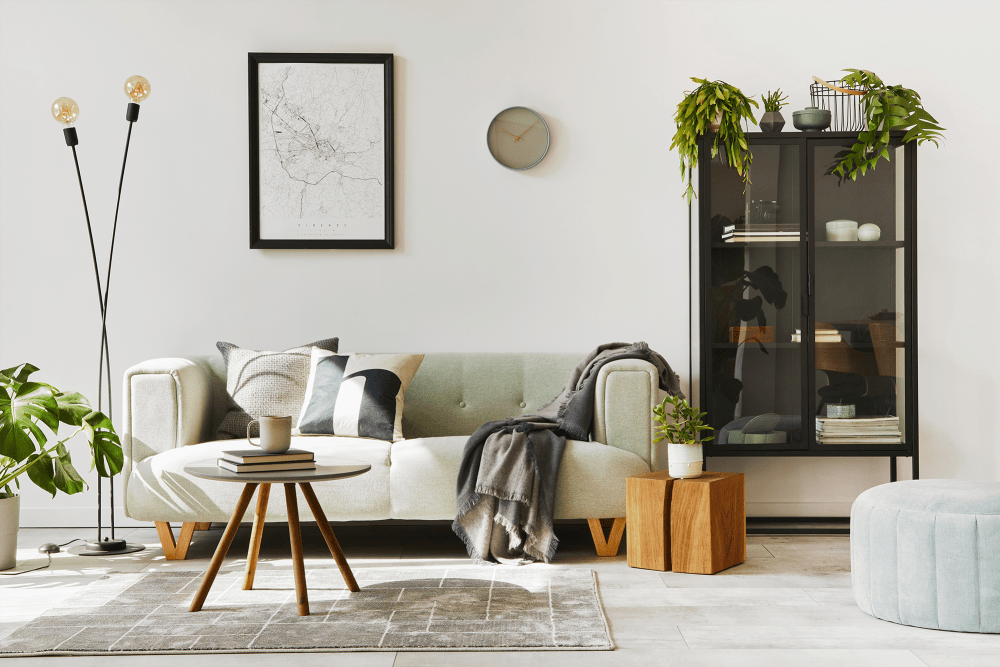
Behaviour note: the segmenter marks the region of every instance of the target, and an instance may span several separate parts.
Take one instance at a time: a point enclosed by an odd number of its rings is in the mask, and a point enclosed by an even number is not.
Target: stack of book
[[[751,225],[741,224],[723,226],[722,241],[728,243],[763,242],[790,241],[798,241],[800,232],[797,224],[755,224]]]
[[[818,443],[841,444],[897,444],[902,442],[902,435],[899,429],[899,418],[895,416],[881,417],[837,418],[821,417],[816,417],[816,434]]]
[[[302,470],[314,470],[316,467],[313,452],[291,449],[279,454],[268,454],[259,449],[223,451],[223,457],[218,459],[218,467],[237,473],[280,472]]]
[[[820,343],[836,343],[842,341],[842,337],[838,330],[818,323],[815,332],[815,342]],[[794,334],[791,337],[791,342],[802,342],[802,335],[800,329],[796,329]]]

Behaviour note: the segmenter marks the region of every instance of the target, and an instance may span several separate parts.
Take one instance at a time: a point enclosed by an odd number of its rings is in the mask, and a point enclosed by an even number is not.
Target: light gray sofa
[[[466,438],[484,422],[536,411],[559,392],[582,355],[530,354],[427,354],[406,394],[403,418],[404,440],[393,443],[369,439],[322,436],[293,436],[293,447],[314,451],[319,464],[339,458],[370,463],[371,471],[354,479],[317,483],[314,488],[329,521],[442,520],[454,519],[456,478]],[[223,450],[247,448],[246,440],[215,440],[214,434],[226,411],[225,370],[221,357],[184,358],[148,360],[125,371],[122,445],[124,449],[124,506],[127,517],[156,523],[167,558],[184,558],[193,532],[213,521],[229,521],[243,485],[192,478],[182,468],[195,461],[217,459]],[[619,360],[604,365],[598,377],[591,442],[568,441],[558,478],[555,519],[589,519],[599,553],[613,555],[625,523],[625,478],[661,468],[652,439],[652,409],[660,397],[655,366],[640,360]],[[270,504],[267,521],[287,521],[285,503]],[[600,518],[617,518],[607,545],[599,524]],[[182,522],[180,538],[175,542],[168,522]]]

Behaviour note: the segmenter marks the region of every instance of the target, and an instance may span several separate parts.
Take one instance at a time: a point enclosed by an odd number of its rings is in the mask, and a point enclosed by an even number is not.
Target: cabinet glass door
[[[709,413],[709,424],[715,429],[710,449],[745,449],[766,450],[805,449],[808,445],[803,426],[806,357],[802,343],[794,341],[795,333],[803,327],[803,279],[805,267],[804,206],[802,187],[803,148],[799,141],[752,143],[751,182],[745,188],[737,171],[715,159],[709,163],[711,185],[708,204],[711,208],[710,255],[711,270],[704,288],[706,297],[704,322],[711,333],[702,339],[711,344],[706,380],[710,383],[710,403],[702,407]]]
[[[894,450],[906,448],[906,377],[905,338],[907,311],[907,224],[906,159],[904,147],[890,149],[891,161],[881,161],[854,182],[828,173],[839,152],[850,147],[833,141],[815,141],[810,149],[811,173],[814,188],[812,261],[814,346],[813,350],[814,386],[812,412],[815,417],[815,441],[818,449],[853,449]]]

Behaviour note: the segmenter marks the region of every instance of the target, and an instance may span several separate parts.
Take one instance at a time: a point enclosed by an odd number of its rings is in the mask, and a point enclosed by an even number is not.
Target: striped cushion
[[[299,433],[371,438],[388,441],[403,440],[402,421],[404,394],[423,359],[422,354],[362,354],[340,355],[315,347],[311,352],[310,370],[305,395],[298,423]]]

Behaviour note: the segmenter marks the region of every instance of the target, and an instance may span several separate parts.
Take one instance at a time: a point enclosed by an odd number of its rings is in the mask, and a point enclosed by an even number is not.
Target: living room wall
[[[780,87],[789,94],[788,112],[806,106],[811,75],[833,78],[842,67],[864,67],[921,92],[926,106],[946,128],[947,145],[921,148],[919,168],[919,356],[921,476],[1000,480],[1000,451],[994,413],[999,402],[997,234],[996,209],[999,89],[977,65],[995,61],[997,6],[991,2],[809,3],[753,2],[160,1],[149,2],[2,0],[0,14],[0,362],[4,368],[27,360],[42,368],[39,379],[95,397],[100,328],[88,244],[71,155],[47,109],[54,98],[68,94],[81,104],[79,154],[98,246],[107,249],[125,134],[123,81],[137,72],[151,80],[153,91],[133,132],[121,209],[109,318],[116,414],[121,415],[120,377],[127,367],[149,358],[214,353],[217,339],[272,350],[336,334],[346,351],[585,351],[604,341],[648,340],[688,382],[687,279],[688,212],[671,143],[673,110],[693,76],[725,79],[752,95]],[[395,54],[396,250],[248,250],[247,52],[390,52]],[[711,468],[746,472],[750,515],[846,516],[857,493],[889,479],[886,459],[712,459]],[[486,150],[486,127],[497,111],[515,104],[536,108],[552,129],[552,150],[538,167],[519,174],[498,166]],[[97,494],[50,497],[24,484],[21,525],[92,526]],[[83,442],[73,447],[80,469],[86,468]]]

